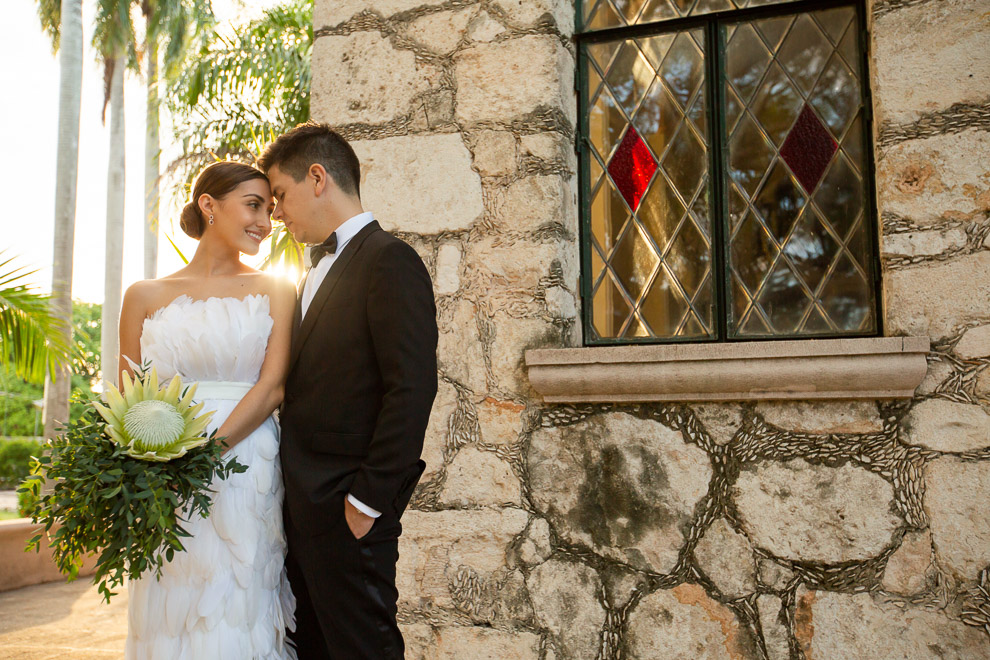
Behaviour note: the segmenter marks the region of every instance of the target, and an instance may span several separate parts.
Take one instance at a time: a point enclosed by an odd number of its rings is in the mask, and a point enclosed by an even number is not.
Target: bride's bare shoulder
[[[181,285],[171,275],[157,279],[139,280],[128,287],[124,295],[123,306],[130,309],[134,313],[142,317],[147,316],[181,294]]]
[[[147,311],[160,290],[160,286],[156,280],[140,280],[130,285],[125,291],[122,303],[122,313],[123,317],[142,317],[146,315]]]

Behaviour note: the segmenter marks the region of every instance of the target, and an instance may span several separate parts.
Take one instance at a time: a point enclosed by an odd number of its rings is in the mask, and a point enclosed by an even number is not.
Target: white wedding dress
[[[184,526],[192,536],[183,540],[185,551],[176,553],[172,561],[165,564],[159,580],[151,573],[129,584],[127,656],[129,660],[279,660],[296,657],[286,638],[286,628],[293,626],[294,600],[283,568],[286,546],[282,522],[283,487],[278,455],[279,428],[271,417],[228,453],[249,469],[214,482],[211,513],[207,519],[196,516]],[[215,410],[210,431],[219,427],[253,383],[257,382],[273,324],[267,295],[252,295],[242,299],[229,297],[194,300],[183,294],[144,321],[140,343],[142,360],[154,366],[163,382],[178,374],[184,383],[199,382],[195,400],[205,402],[204,410]]]

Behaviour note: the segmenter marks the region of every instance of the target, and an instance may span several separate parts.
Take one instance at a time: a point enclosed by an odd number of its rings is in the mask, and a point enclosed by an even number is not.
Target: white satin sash
[[[199,381],[195,383],[196,389],[193,399],[197,401],[212,400],[240,400],[253,387],[253,383],[241,382],[205,381]]]

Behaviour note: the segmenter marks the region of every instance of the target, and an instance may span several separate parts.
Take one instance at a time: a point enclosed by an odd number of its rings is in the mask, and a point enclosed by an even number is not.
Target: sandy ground
[[[0,593],[0,658],[7,660],[47,660],[51,659],[100,660],[122,658],[126,636],[127,593],[124,589],[106,605],[89,578],[83,578],[71,583],[55,582]]]

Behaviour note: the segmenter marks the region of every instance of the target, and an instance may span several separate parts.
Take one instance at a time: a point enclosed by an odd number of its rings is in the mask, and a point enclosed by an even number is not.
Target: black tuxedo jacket
[[[280,418],[282,431],[280,455],[285,485],[285,508],[293,526],[312,535],[328,530],[343,514],[343,497],[348,493],[383,514],[381,522],[398,521],[425,466],[420,457],[426,428],[437,389],[436,353],[438,334],[432,284],[422,260],[409,245],[386,232],[374,221],[353,237],[339,254],[313,299],[303,320],[298,300],[288,375]]]

